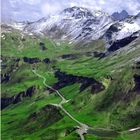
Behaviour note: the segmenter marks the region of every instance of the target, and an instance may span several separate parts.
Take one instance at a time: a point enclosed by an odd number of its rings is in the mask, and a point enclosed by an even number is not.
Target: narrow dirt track
[[[32,70],[35,75],[43,79],[43,84],[48,88],[52,90],[61,98],[61,102],[58,104],[53,104],[52,102],[52,105],[56,106],[60,108],[61,108],[62,111],[70,118],[75,122],[79,125],[78,126],[76,130],[76,131],[79,135],[81,139],[81,140],[85,140],[84,135],[83,134],[87,133],[88,127],[89,129],[88,125],[85,124],[79,121],[75,118],[72,116],[73,115],[69,113],[62,105],[70,101],[68,100],[57,90],[53,88],[47,84],[46,83],[46,78],[43,76],[37,73],[36,70]]]
[[[44,86],[45,86],[50,89],[52,90],[61,98],[61,102],[58,104],[56,104],[52,103],[52,105],[59,107],[68,117],[78,124],[76,127],[77,129],[76,128],[76,133],[79,135],[81,140],[85,140],[84,135],[85,134],[89,133],[90,134],[103,137],[105,136],[110,137],[118,135],[120,133],[110,130],[111,129],[99,128],[97,130],[94,128],[83,123],[78,120],[67,110],[63,107],[63,104],[65,104],[69,102],[70,100],[70,99],[68,100],[57,90],[53,88],[46,83],[46,78],[38,73],[37,74],[36,70],[32,70],[35,75],[43,79],[43,82]],[[131,129],[126,132],[134,131],[140,129],[140,128],[133,128],[135,129]],[[87,132],[90,130],[91,133]]]

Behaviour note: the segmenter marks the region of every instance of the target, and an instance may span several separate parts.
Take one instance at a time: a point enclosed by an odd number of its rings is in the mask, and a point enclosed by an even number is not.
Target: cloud
[[[16,20],[37,20],[42,17],[51,15],[61,11],[64,9],[68,7],[77,6],[88,8],[91,10],[101,10],[109,13],[110,14],[117,11],[126,10],[130,13],[128,14],[135,14],[139,12],[140,12],[140,0],[2,0],[2,20],[5,19],[10,19],[11,17]]]
[[[57,12],[62,10],[62,7],[61,3],[53,2],[55,3],[49,2],[45,2],[45,3],[41,5],[41,11],[44,16],[49,15],[51,15],[57,13]]]
[[[65,8],[74,6],[78,6],[88,8],[91,10],[102,10],[111,14],[116,11],[120,11],[119,12],[123,10],[127,10],[130,14],[135,14],[139,12],[140,10],[140,0],[109,0],[58,0],[60,1],[52,0],[47,0],[42,3],[42,4],[46,4],[42,6],[42,12],[46,14],[52,14]]]
[[[95,1],[91,0],[81,0],[80,4],[79,2],[78,4],[78,0],[76,5],[84,6],[92,10],[103,10],[111,14],[112,13],[116,11],[120,11],[125,9],[126,10],[131,14],[135,14],[139,12],[137,11],[140,11],[140,0],[95,0],[97,1],[93,0]]]
[[[33,20],[31,21],[39,19],[41,17],[40,6],[39,6],[41,2],[41,0],[2,0],[2,10],[1,10],[2,12],[1,17],[2,21],[8,21],[13,20],[22,21]]]
[[[41,1],[42,0],[20,0],[23,1],[25,3],[33,5],[39,4]]]

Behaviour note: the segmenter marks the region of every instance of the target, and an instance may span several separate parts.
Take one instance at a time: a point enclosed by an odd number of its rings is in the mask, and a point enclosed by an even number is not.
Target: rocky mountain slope
[[[11,139],[19,140],[28,139],[32,139],[37,140],[41,139],[50,140],[79,140],[80,138],[76,131],[79,125],[74,121],[58,106],[61,100],[54,90],[51,90],[44,86],[43,79],[34,74],[33,71],[34,70],[45,78],[46,83],[57,90],[69,101],[63,105],[63,109],[67,110],[74,118],[90,127],[89,131],[84,131],[84,136],[86,140],[133,140],[131,139],[140,140],[140,135],[139,130],[140,122],[139,118],[140,112],[140,64],[140,39],[138,38],[134,40],[126,46],[115,51],[106,56],[102,57],[103,53],[104,45],[101,40],[91,44],[91,46],[78,48],[74,45],[63,42],[58,44],[45,37],[39,38],[33,35],[24,34],[23,32],[4,26],[1,39],[2,41],[2,68],[1,75],[2,79],[1,83],[2,87],[1,91],[2,105],[2,139],[6,140]]]
[[[129,17],[129,15],[127,11],[123,10],[119,13],[120,12],[114,12],[112,15],[113,19],[116,20],[124,20],[124,19]]]
[[[95,40],[99,38],[100,38],[113,22],[110,16],[100,11],[96,11],[93,13],[87,9],[83,8],[75,7],[70,8],[66,9],[57,15],[51,16],[50,18],[46,19],[44,18],[38,21],[26,26],[24,30],[28,32],[31,32],[39,34],[43,34],[51,36],[55,38],[64,39],[69,39],[73,42],[77,42],[89,40]]]
[[[92,12],[87,9],[78,7],[72,7],[64,10],[60,13],[52,17],[44,18],[32,23],[16,23],[8,25],[2,25],[1,44],[2,51],[1,60],[1,100],[2,106],[1,116],[2,140],[22,140],[26,139],[31,140],[79,140],[84,137],[87,140],[140,140],[140,50],[140,19],[139,15],[130,17],[120,21],[113,21],[112,17],[103,12],[99,11]]]
[[[43,18],[35,22],[23,24],[19,23],[12,25],[13,27],[22,29],[25,32],[29,34],[44,35],[48,36],[54,39],[65,40],[69,41],[69,43],[74,43],[87,44],[98,39],[104,39],[106,43],[106,48],[110,48],[112,44],[120,44],[117,42],[122,42],[120,48],[128,44],[126,43],[122,43],[125,40],[130,40],[127,42],[131,43],[130,42],[135,39],[139,36],[140,26],[140,16],[138,15],[134,16],[130,16],[121,20],[122,21],[117,21],[112,18],[113,17],[108,15],[108,14],[101,11],[91,11],[85,8],[77,7],[72,7],[64,10],[58,14],[55,15],[47,18]]]
[[[111,25],[107,31],[105,33],[103,37],[105,40],[108,48],[111,49],[113,46],[114,50],[117,50],[119,48],[123,47],[128,44],[132,41],[140,36],[140,16],[136,15],[138,16],[133,16],[125,19],[125,20],[118,22],[115,23]]]

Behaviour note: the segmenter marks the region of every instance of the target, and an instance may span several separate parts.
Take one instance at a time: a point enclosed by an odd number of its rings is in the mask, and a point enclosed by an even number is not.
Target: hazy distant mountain
[[[128,15],[127,11],[123,10],[124,11],[119,12],[121,13],[117,12],[113,13],[112,16],[114,20],[122,20],[129,17],[129,13]]]

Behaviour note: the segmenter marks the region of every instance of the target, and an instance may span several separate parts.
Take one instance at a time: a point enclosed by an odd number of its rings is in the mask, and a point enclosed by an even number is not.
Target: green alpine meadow
[[[116,13],[109,15],[101,11],[94,12],[87,8],[75,6],[63,10],[58,14],[45,18],[40,19],[33,22],[19,22],[15,21],[10,23],[4,22],[1,23],[1,140],[140,140],[140,14],[129,15],[125,10],[120,13]]]

